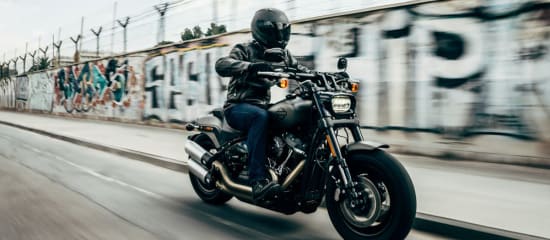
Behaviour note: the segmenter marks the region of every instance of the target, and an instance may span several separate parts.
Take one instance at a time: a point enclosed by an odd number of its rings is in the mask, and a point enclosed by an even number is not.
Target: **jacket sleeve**
[[[250,65],[249,58],[248,54],[245,48],[242,44],[237,44],[230,52],[229,56],[218,59],[215,66],[216,71],[220,76],[225,77],[229,77],[243,75]]]

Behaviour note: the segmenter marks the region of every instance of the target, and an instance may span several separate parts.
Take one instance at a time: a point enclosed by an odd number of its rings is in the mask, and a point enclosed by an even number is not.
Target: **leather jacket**
[[[229,56],[218,59],[215,66],[217,73],[223,77],[232,77],[229,83],[227,98],[224,108],[227,109],[231,104],[240,103],[247,103],[266,108],[270,101],[271,96],[270,91],[271,86],[261,79],[250,79],[248,69],[249,65],[254,62],[268,62],[263,57],[265,48],[254,40],[250,42],[238,44],[231,50]],[[284,60],[287,65],[296,68],[301,71],[310,72],[307,68],[298,64],[298,62],[290,53],[287,49],[285,49],[286,55]]]

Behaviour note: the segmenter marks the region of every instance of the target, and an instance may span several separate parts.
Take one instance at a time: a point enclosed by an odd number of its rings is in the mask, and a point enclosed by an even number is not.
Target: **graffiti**
[[[19,111],[21,111],[27,109],[27,101],[29,97],[29,80],[27,75],[16,76],[15,87],[16,102],[16,106],[15,108]]]
[[[215,108],[222,106],[224,101],[227,88],[228,79],[221,78],[215,74],[215,60],[228,53],[229,48],[219,44],[215,44],[204,47],[187,48],[182,51],[175,51],[165,54],[150,57],[145,63],[145,67],[146,77],[145,82],[146,102],[144,110],[144,119],[155,119],[160,121],[179,122],[183,122],[192,120],[199,116],[203,115]]]
[[[451,2],[427,4],[388,11],[344,17],[317,22],[315,27],[302,28],[294,34],[301,40],[296,44],[290,43],[289,49],[300,49],[314,46],[310,52],[303,53],[299,58],[313,59],[313,64],[319,71],[335,71],[337,58],[343,56],[348,57],[350,74],[362,82],[359,107],[362,124],[375,129],[401,129],[409,131],[424,131],[442,133],[447,137],[458,138],[482,134],[496,134],[525,139],[550,138],[550,132],[544,129],[550,124],[549,97],[541,93],[548,89],[550,73],[542,67],[550,62],[548,54],[550,31],[550,4],[525,1],[522,5],[511,1],[500,1],[498,7],[491,5],[475,5],[481,2],[462,4],[457,0]],[[534,117],[531,112],[547,113],[545,117]]]
[[[5,78],[0,80],[0,107],[2,108],[15,109],[16,105],[15,86],[15,82],[13,79],[9,78]]]
[[[38,73],[29,75],[30,89],[30,96],[28,102],[28,108],[32,110],[51,111],[54,97],[54,82],[49,76],[48,72],[42,72]]]
[[[337,71],[337,58],[348,57],[348,73],[361,83],[358,99],[358,113],[362,125],[381,134],[386,130],[404,131],[407,136],[417,136],[419,132],[433,133],[440,140],[467,142],[479,136],[498,135],[511,140],[527,140],[537,143],[550,143],[550,46],[550,2],[533,0],[464,1],[454,0],[413,5],[371,12],[359,12],[297,23],[293,25],[289,49],[302,64],[318,71]],[[155,50],[63,67],[43,73],[28,73],[29,89],[16,90],[18,80],[7,78],[0,80],[0,107],[14,109],[20,93],[28,92],[25,108],[48,111],[140,120],[182,123],[193,120],[224,104],[229,78],[220,78],[215,71],[215,60],[227,55],[233,44],[250,40],[250,33],[237,32],[215,38],[201,39]],[[288,90],[272,88],[272,102],[284,98]]]
[[[138,118],[135,108],[139,108],[140,102],[142,99],[140,92],[140,75],[133,66],[129,65],[129,59],[113,59],[108,60],[89,62],[83,64],[64,67],[50,73],[53,79],[55,96],[54,105],[54,111],[59,112],[93,114],[91,115],[130,117],[124,115],[133,115],[134,118]],[[135,110],[130,114],[125,114],[126,110]]]

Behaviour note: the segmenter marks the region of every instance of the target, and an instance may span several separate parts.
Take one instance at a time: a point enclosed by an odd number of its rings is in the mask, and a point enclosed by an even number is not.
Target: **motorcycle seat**
[[[223,118],[221,136],[221,140],[222,138],[223,143],[225,143],[231,140],[239,137],[245,135],[245,132],[243,132],[233,128],[230,126],[225,118]]]

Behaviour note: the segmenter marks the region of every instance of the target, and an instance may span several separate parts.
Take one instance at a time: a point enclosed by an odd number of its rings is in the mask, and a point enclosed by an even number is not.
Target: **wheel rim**
[[[367,174],[362,174],[357,176],[358,192],[360,192],[363,200],[366,202],[362,208],[351,208],[351,198],[346,198],[339,202],[338,206],[344,218],[349,225],[357,229],[362,229],[361,232],[372,227],[375,233],[378,228],[382,229],[390,207],[390,203],[389,194],[385,190],[385,186],[382,182],[376,184],[368,178]]]

